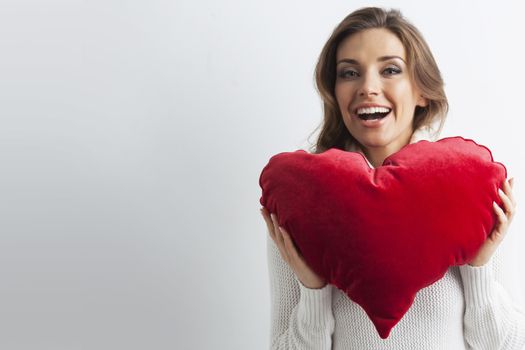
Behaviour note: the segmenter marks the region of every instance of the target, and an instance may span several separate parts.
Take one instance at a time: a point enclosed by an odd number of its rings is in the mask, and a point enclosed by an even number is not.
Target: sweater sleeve
[[[464,336],[466,341],[472,349],[480,349],[521,350],[525,343],[525,314],[521,306],[514,300],[510,296],[502,282],[500,265],[501,256],[497,250],[488,263],[483,266],[477,267],[465,265],[459,267],[464,288],[465,302],[464,325]]]
[[[328,285],[321,289],[309,289],[302,285],[286,262],[282,258],[272,239],[268,235],[267,242],[268,263],[270,282],[271,320],[271,328],[270,342],[272,350],[291,350],[299,349],[304,350],[313,349],[318,350],[331,349],[332,343],[331,337],[333,333],[335,324],[332,309],[332,286]]]

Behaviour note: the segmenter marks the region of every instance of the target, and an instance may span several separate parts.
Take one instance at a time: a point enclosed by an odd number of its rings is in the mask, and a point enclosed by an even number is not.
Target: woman
[[[269,230],[268,251],[272,306],[271,349],[278,349],[511,349],[521,349],[525,342],[525,315],[516,307],[499,280],[498,257],[496,250],[506,233],[514,214],[516,204],[511,191],[513,179],[504,182],[500,195],[503,205],[493,207],[498,219],[493,231],[469,265],[451,267],[443,278],[418,293],[412,306],[386,339],[381,339],[363,310],[342,292],[329,284],[309,268],[294,246],[289,234],[279,227],[277,217],[260,208]],[[423,139],[435,140],[442,127],[448,107],[441,76],[431,52],[419,31],[395,10],[387,11],[377,8],[364,8],[351,13],[336,28],[322,50],[316,69],[316,83],[324,104],[324,122],[313,153],[319,153],[333,147],[350,151],[362,152],[373,168],[380,166],[384,159],[408,144]]]

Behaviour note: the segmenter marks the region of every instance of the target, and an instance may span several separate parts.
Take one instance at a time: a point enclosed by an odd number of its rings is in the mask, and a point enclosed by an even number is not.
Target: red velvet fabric
[[[500,163],[494,162],[489,149],[461,137],[449,137],[435,142],[423,141],[408,145],[385,159],[383,165],[375,169],[370,168],[362,154],[332,148],[320,154],[311,154],[301,150],[273,155],[262,171],[258,182],[263,190],[259,203],[278,216],[279,222],[291,235],[297,247],[311,268],[346,294],[364,309],[382,338],[387,338],[391,330],[409,309],[418,291],[442,278],[450,266],[468,263],[474,256],[497,222],[491,201],[501,204],[497,191],[506,178],[506,168]]]

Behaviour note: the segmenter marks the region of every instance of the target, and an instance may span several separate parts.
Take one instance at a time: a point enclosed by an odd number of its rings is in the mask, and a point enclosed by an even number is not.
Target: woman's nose
[[[358,90],[358,94],[361,96],[372,95],[378,95],[381,89],[379,79],[371,74],[368,74],[363,77],[361,86],[360,86]]]

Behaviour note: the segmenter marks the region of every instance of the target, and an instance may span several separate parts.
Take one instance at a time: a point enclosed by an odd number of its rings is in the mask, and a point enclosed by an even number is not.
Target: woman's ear
[[[417,102],[417,105],[421,107],[425,107],[428,106],[428,100],[421,95],[420,95]]]

